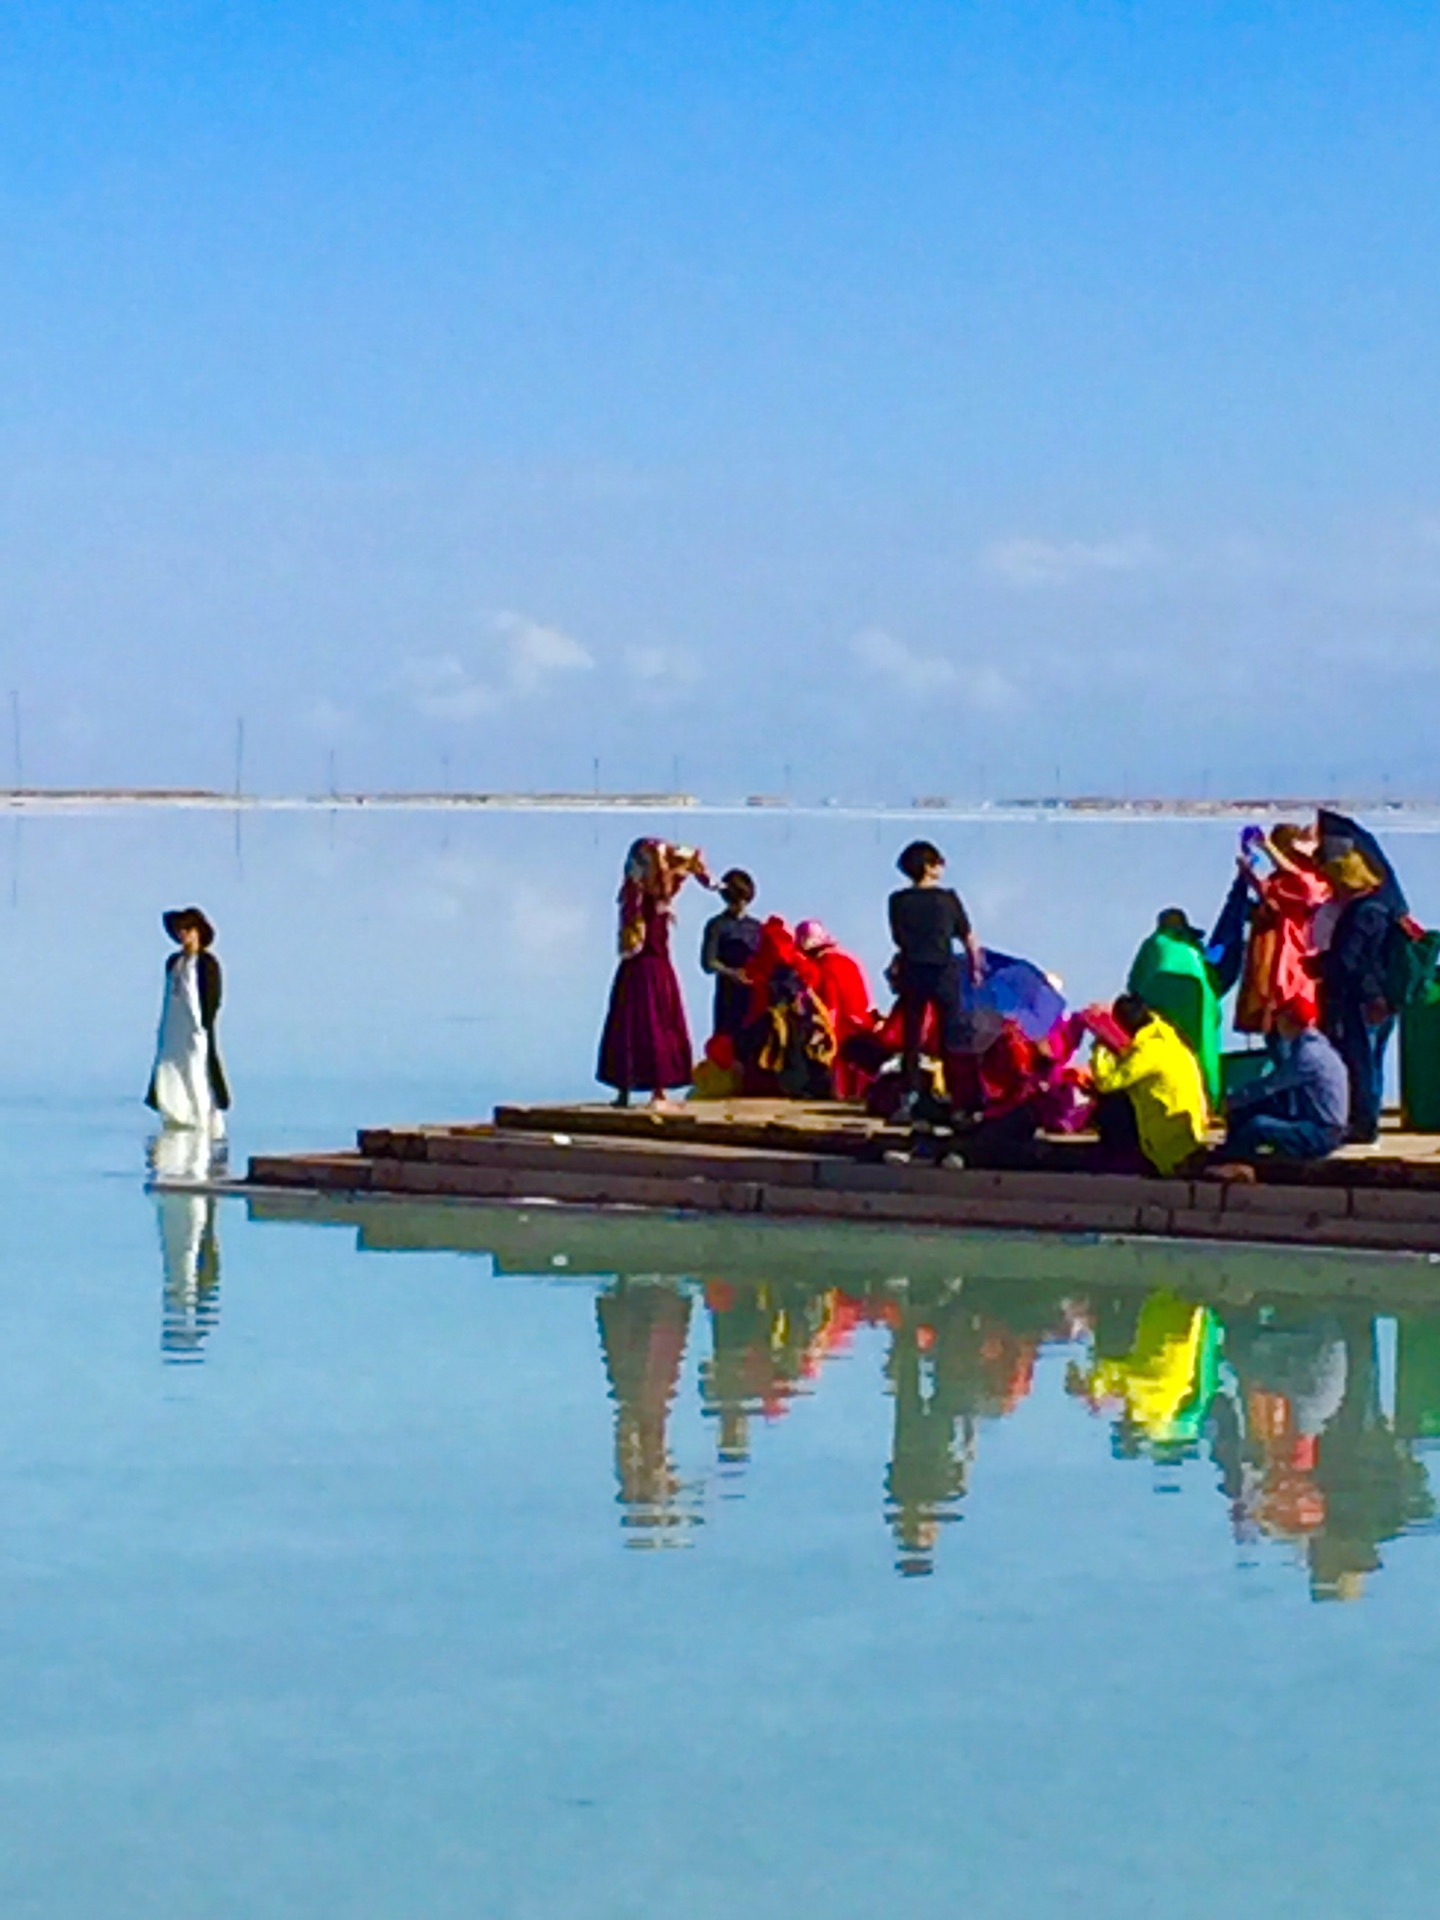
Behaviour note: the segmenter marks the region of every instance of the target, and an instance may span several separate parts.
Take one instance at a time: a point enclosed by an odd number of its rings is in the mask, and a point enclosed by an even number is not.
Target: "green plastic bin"
[[[1228,1105],[1229,1094],[1252,1083],[1267,1071],[1271,1064],[1270,1054],[1262,1046],[1251,1049],[1230,1050],[1221,1055],[1221,1077],[1222,1105]]]
[[[1411,1131],[1440,1133],[1440,988],[1432,984],[1403,1010],[1400,1021],[1400,1069],[1402,1124]]]

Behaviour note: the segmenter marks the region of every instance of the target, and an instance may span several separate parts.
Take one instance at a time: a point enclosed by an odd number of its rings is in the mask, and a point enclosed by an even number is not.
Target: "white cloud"
[[[507,650],[507,691],[515,696],[527,697],[543,691],[553,677],[559,674],[593,669],[595,663],[592,654],[577,640],[559,628],[547,626],[517,614],[506,612],[493,616],[492,625]]]
[[[692,654],[681,650],[652,645],[632,645],[625,648],[622,658],[626,674],[641,694],[658,702],[682,698],[691,692],[701,678],[699,663]]]
[[[1015,705],[1016,687],[993,663],[971,665],[940,655],[923,653],[882,628],[863,629],[851,642],[851,653],[860,666],[901,693],[916,700],[948,695],[975,709],[995,714]]]
[[[1009,709],[1017,703],[1018,691],[1014,683],[996,667],[987,664],[963,676],[966,696],[971,705],[985,712],[996,713]]]
[[[1157,566],[1163,557],[1159,548],[1144,535],[1132,535],[1099,541],[1054,541],[1032,537],[1017,537],[993,543],[982,551],[982,566],[1015,587],[1024,588],[1065,585],[1079,579],[1096,576],[1134,574]]]
[[[532,699],[548,691],[558,676],[594,669],[594,657],[583,644],[562,630],[507,611],[490,616],[488,625],[492,638],[487,673],[476,672],[455,653],[410,661],[404,673],[414,706],[425,718],[464,723],[492,713],[514,701]]]
[[[908,695],[918,698],[951,690],[959,684],[960,676],[954,664],[944,656],[924,654],[883,629],[871,628],[858,633],[851,641],[851,652],[860,665]]]
[[[331,743],[352,736],[358,731],[357,718],[354,711],[327,698],[321,698],[302,716],[302,723],[308,731]]]
[[[408,662],[405,674],[415,709],[426,718],[454,722],[468,721],[493,711],[502,703],[502,696],[493,685],[475,678],[460,659],[453,654]]]

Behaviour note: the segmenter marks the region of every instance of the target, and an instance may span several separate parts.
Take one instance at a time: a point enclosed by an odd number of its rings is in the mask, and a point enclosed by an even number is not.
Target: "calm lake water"
[[[7,820],[0,878],[3,1476],[0,1913],[60,1920],[322,1916],[507,1920],[932,1915],[1427,1916],[1436,1910],[1440,1573],[1433,1436],[1440,1436],[1440,1264],[1320,1256],[394,1207],[287,1220],[281,1207],[145,1194],[143,1089],[160,989],[159,908],[198,899],[220,926],[237,1148],[339,1143],[361,1122],[477,1115],[497,1098],[584,1095],[610,967],[611,900],[628,822],[390,816],[171,816]],[[1209,918],[1227,883],[1234,835],[1206,825],[943,824],[955,876],[989,939],[1059,969],[1077,999],[1113,990],[1160,905]],[[767,908],[822,917],[879,970],[896,822],[719,815],[685,823],[717,863],[752,866]],[[1440,839],[1391,840],[1419,912],[1440,912]],[[681,937],[696,940],[707,902],[693,898]]]

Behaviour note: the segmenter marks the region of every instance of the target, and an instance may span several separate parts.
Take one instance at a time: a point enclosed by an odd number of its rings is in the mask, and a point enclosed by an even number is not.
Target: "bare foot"
[[[1218,1164],[1209,1170],[1208,1177],[1226,1184],[1256,1184],[1258,1177],[1255,1167],[1247,1163],[1236,1162]]]

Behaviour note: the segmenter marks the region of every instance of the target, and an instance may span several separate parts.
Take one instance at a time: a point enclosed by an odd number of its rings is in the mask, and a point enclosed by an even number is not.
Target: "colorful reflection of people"
[[[1325,1523],[1325,1499],[1315,1477],[1321,1433],[1338,1409],[1345,1393],[1348,1362],[1344,1334],[1335,1315],[1287,1308],[1244,1311],[1226,1310],[1223,1316],[1225,1356],[1238,1391],[1217,1396],[1212,1412],[1212,1453],[1222,1473],[1222,1487],[1231,1503],[1232,1526],[1238,1541],[1264,1536],[1302,1542]]]
[[[1213,1311],[1163,1288],[1145,1296],[1131,1322],[1128,1301],[1098,1331],[1090,1369],[1072,1366],[1067,1375],[1067,1389],[1112,1415],[1115,1452],[1122,1457],[1144,1454],[1166,1462],[1194,1455],[1219,1381],[1220,1333]]]
[[[1320,1435],[1314,1479],[1325,1505],[1325,1523],[1310,1535],[1308,1549],[1311,1592],[1316,1599],[1353,1599],[1362,1592],[1365,1576],[1381,1565],[1379,1545],[1434,1517],[1435,1504],[1424,1469],[1381,1411],[1375,1321],[1364,1308],[1344,1308],[1339,1311],[1347,1353],[1344,1399]]]
[[[897,1548],[896,1570],[909,1577],[932,1574],[941,1527],[956,1519],[968,1485],[975,1452],[976,1422],[967,1409],[959,1345],[964,1336],[965,1308],[957,1290],[952,1298],[905,1302],[896,1314],[886,1371],[893,1399],[892,1453],[885,1480],[887,1514]]]
[[[779,1283],[767,1280],[739,1283],[717,1279],[706,1282],[705,1297],[711,1323],[711,1350],[700,1371],[702,1411],[718,1423],[717,1454],[723,1466],[742,1465],[750,1458],[750,1426],[755,1415],[770,1421],[782,1417],[794,1396],[815,1380],[826,1357],[844,1346],[865,1315],[864,1303],[839,1289],[802,1282]]]
[[[960,1505],[969,1489],[981,1419],[1007,1416],[1030,1391],[1038,1336],[1023,1320],[1030,1301],[1022,1300],[1022,1322],[987,1309],[987,1303],[958,1283],[910,1288],[891,1296],[881,1314],[892,1330],[886,1369],[894,1406],[891,1457],[885,1480],[887,1515],[897,1548],[896,1569],[906,1577],[930,1575],[942,1527],[960,1517]]]
[[[597,1297],[596,1314],[602,1354],[615,1407],[615,1468],[627,1544],[638,1547],[689,1545],[689,1532],[699,1517],[672,1460],[668,1442],[668,1420],[682,1368],[691,1313],[690,1295],[671,1284],[622,1278]]]

